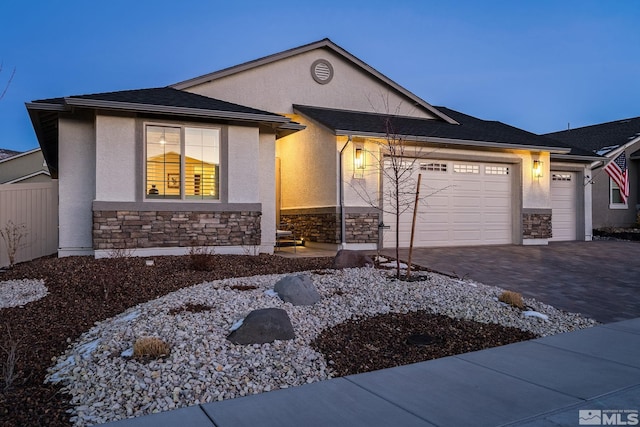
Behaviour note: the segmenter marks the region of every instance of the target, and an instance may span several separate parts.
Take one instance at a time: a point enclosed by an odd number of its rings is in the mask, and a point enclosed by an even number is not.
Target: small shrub
[[[27,230],[27,226],[24,224],[16,224],[9,220],[4,227],[0,229],[0,236],[4,242],[6,247],[6,251],[9,259],[9,266],[12,267],[15,263],[16,255],[20,246],[21,248],[20,242],[28,235]]]
[[[12,337],[9,326],[7,324],[3,342],[0,344],[0,348],[3,354],[0,355],[0,381],[2,381],[2,390],[5,392],[9,390],[18,376],[16,369],[16,365],[18,358],[17,353],[18,343],[19,342]]]
[[[136,340],[133,347],[133,358],[157,358],[169,355],[170,351],[169,345],[161,339],[154,337],[143,337]]]
[[[190,264],[192,269],[198,271],[210,271],[214,269],[213,256],[215,253],[215,247],[204,247],[190,246],[188,254],[190,260]]]
[[[524,309],[524,303],[521,294],[516,292],[510,291],[504,291],[498,299],[502,302],[508,304],[512,306],[520,309]]]
[[[124,258],[130,258],[132,257],[134,253],[134,249],[132,248],[122,247],[124,248],[114,248],[109,251],[108,256],[111,258],[121,259]]]

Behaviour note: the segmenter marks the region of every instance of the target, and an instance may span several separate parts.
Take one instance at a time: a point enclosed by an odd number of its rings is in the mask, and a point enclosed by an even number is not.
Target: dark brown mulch
[[[317,351],[321,352],[340,376],[349,375],[398,366],[464,353],[536,338],[534,334],[514,328],[509,328],[494,324],[487,324],[466,320],[460,320],[420,311],[404,314],[391,313],[368,318],[351,320],[324,331],[311,344]],[[426,342],[426,345],[419,345],[412,342]]]
[[[18,341],[17,379],[8,391],[3,392],[0,377],[0,426],[69,426],[68,401],[58,386],[42,383],[52,358],[64,352],[68,344],[99,321],[123,312],[130,307],[153,299],[184,287],[217,279],[265,274],[328,269],[333,258],[303,258],[295,259],[264,255],[255,257],[210,255],[204,260],[200,257],[153,257],[155,265],[149,268],[141,258],[122,258],[95,260],[89,257],[45,258],[17,265],[13,269],[0,273],[0,281],[27,278],[44,278],[50,294],[42,299],[20,307],[0,309],[0,345],[6,345],[7,327]],[[532,338],[531,334],[498,326],[460,322],[444,317],[429,316],[423,312],[403,315],[388,315],[357,321],[351,321],[324,332],[316,341],[316,347],[334,361],[334,367],[343,375],[405,364]],[[437,339],[428,347],[406,346],[406,338],[412,334],[427,334]],[[195,304],[182,307],[185,311],[206,310],[210,307]]]
[[[205,269],[200,258],[196,267],[189,257],[153,257],[155,265],[149,268],[141,258],[120,258],[96,260],[90,257],[44,258],[16,265],[13,269],[0,273],[0,281],[12,279],[43,278],[50,293],[45,298],[19,307],[0,309],[0,346],[7,346],[7,327],[18,342],[17,377],[9,391],[3,391],[4,382],[0,377],[0,426],[69,426],[69,415],[65,412],[69,407],[66,396],[60,392],[60,387],[43,383],[47,368],[52,364],[51,359],[64,351],[70,342],[92,327],[94,323],[120,313],[130,307],[153,299],[184,287],[207,281],[225,278],[329,268],[332,258],[306,258],[294,259],[264,255],[254,257],[210,255]],[[4,355],[0,348],[0,361],[4,363]]]

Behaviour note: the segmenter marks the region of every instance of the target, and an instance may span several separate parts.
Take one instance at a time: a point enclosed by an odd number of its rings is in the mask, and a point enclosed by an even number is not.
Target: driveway
[[[532,297],[566,311],[577,312],[605,323],[640,317],[640,242],[610,241],[593,241],[589,242],[554,242],[546,246],[492,246],[445,248],[414,248],[412,263],[440,272],[519,292],[528,297]],[[394,256],[394,249],[384,249],[383,254]],[[401,253],[401,259],[406,261],[408,252],[405,248]]]

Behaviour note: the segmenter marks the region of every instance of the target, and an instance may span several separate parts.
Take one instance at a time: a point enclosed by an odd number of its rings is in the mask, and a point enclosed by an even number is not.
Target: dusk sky
[[[445,106],[483,119],[496,120],[536,133],[544,133],[615,120],[640,116],[640,0],[437,1],[401,0],[333,1],[177,1],[113,0],[105,1],[3,0],[0,6],[0,94],[15,67],[15,75],[0,103],[0,123],[3,129],[0,148],[24,151],[39,146],[23,103],[44,98],[164,86],[315,41],[326,37],[434,106]]]

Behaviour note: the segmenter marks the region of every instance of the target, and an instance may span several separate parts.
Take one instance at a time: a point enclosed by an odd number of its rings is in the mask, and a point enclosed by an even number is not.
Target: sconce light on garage
[[[365,152],[362,146],[355,145],[354,148],[354,177],[361,178],[363,177],[364,171],[366,167],[366,163]]]
[[[539,160],[533,160],[532,173],[532,174],[535,179],[539,179],[544,176],[543,175],[543,162]]]

